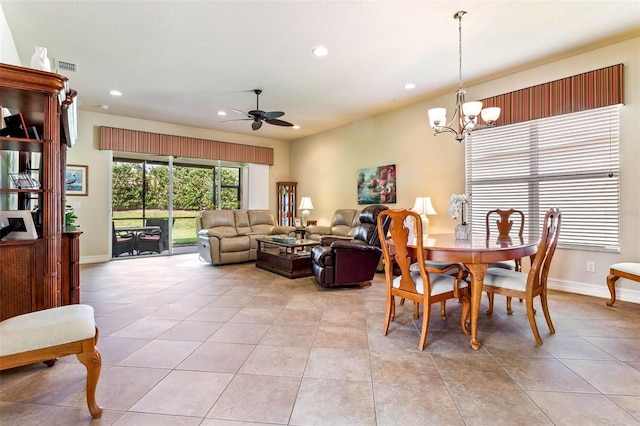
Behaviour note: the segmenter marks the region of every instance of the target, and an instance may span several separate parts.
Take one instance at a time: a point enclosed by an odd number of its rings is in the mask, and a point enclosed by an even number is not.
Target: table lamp
[[[437,213],[432,205],[430,197],[417,197],[414,205],[412,209],[415,212],[419,214],[422,220],[423,235],[426,236],[428,235],[428,230],[429,220],[427,215],[436,215]]]
[[[306,226],[307,224],[307,219],[310,213],[309,210],[315,209],[314,208],[312,201],[310,197],[302,197],[298,208],[303,210],[302,213],[303,225]]]

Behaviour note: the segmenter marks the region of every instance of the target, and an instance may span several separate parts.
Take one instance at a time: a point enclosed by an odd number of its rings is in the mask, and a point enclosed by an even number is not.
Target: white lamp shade
[[[299,209],[306,210],[310,210],[314,209],[314,207],[312,201],[310,197],[302,197],[301,200],[299,207]]]
[[[431,127],[435,127],[442,126],[446,123],[446,108],[433,108],[428,110],[428,113]]]
[[[482,102],[478,101],[474,101],[472,102],[467,102],[462,105],[462,109],[463,115],[468,116],[478,116],[480,113],[482,109]]]
[[[482,119],[487,123],[493,124],[499,118],[501,111],[502,110],[498,107],[490,107],[483,109],[481,113]]]
[[[437,213],[432,205],[430,197],[417,197],[414,205],[412,210],[421,215],[436,215]]]

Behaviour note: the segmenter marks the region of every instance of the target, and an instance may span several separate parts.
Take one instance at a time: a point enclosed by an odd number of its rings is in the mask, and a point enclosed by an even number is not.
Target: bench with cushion
[[[607,277],[607,283],[611,296],[610,300],[606,304],[611,307],[616,302],[615,288],[615,284],[618,279],[622,278],[638,282],[640,282],[640,263],[634,262],[625,262],[621,263],[616,263],[610,267],[610,273]]]
[[[42,361],[50,367],[54,363],[47,361],[74,354],[87,369],[86,394],[87,404],[93,419],[101,416],[103,409],[95,402],[95,392],[101,369],[101,356],[95,345],[98,338],[98,332],[94,318],[94,310],[90,305],[75,304],[28,313],[10,318],[0,322],[0,371]]]

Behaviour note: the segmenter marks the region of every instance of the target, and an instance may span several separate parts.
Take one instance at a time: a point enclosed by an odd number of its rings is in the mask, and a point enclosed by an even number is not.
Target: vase
[[[471,236],[471,225],[464,223],[466,224],[460,224],[456,226],[455,231],[455,238],[463,240],[464,239],[469,239]]]
[[[43,47],[35,47],[35,52],[31,58],[31,68],[51,72],[51,66],[49,58],[47,56],[47,49]]]

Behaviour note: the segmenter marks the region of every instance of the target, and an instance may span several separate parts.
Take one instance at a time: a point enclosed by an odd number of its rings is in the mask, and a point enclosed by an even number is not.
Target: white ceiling
[[[46,46],[50,58],[77,64],[76,73],[60,72],[70,78],[71,86],[79,91],[80,109],[285,140],[297,139],[451,91],[452,97],[458,82],[458,25],[452,14],[461,9],[469,12],[463,21],[463,80],[469,85],[614,42],[640,35],[640,0],[615,1],[454,1],[386,1],[4,1],[0,2],[16,44],[22,64],[28,66],[35,46]],[[246,111],[256,108],[252,89],[262,89],[260,109],[285,111],[283,119],[301,126],[298,130],[266,124],[253,133],[250,120],[221,123],[217,111],[227,110],[227,119],[243,118],[230,109]],[[330,54],[321,58],[311,55],[312,48],[325,45]],[[118,99],[107,94],[111,88],[124,92]],[[407,81],[417,84],[413,91],[402,88]]]

